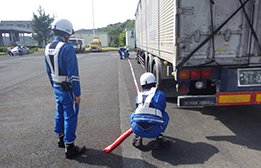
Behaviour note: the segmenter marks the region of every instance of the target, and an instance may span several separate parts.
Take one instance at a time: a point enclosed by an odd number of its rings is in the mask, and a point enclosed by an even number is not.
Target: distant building
[[[126,31],[126,46],[129,48],[134,48],[134,30],[136,29],[132,28],[126,28],[125,33]]]
[[[85,45],[88,46],[91,41],[93,41],[93,39],[94,35],[92,31],[88,30],[79,30],[75,32],[72,36],[72,37],[83,38],[84,40]],[[100,41],[102,45],[102,47],[108,47],[110,46],[111,38],[107,32],[95,32],[95,37],[99,37]]]
[[[0,46],[5,46],[8,44],[3,40],[7,39],[2,37],[4,36],[2,35],[3,33],[5,38],[5,34],[8,34],[11,43],[16,43],[20,42],[25,43],[25,41],[20,41],[20,34],[22,34],[23,39],[25,39],[24,34],[24,33],[28,33],[29,34],[33,33],[33,32],[30,25],[31,23],[31,21],[1,21],[0,24]]]

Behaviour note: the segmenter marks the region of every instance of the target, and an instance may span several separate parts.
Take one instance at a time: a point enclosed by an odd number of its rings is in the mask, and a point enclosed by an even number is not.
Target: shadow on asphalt
[[[221,122],[236,135],[234,136],[226,136],[222,135],[218,136],[207,136],[206,138],[210,140],[217,141],[226,141],[231,143],[248,147],[247,148],[261,151],[261,130],[260,132],[261,124],[261,105],[241,105],[239,106],[224,106],[200,107],[184,108],[180,108],[180,110],[191,110],[202,113],[204,115],[209,115],[214,116],[217,120]]]
[[[158,150],[154,150],[153,147],[153,140],[148,143],[148,144],[138,148],[139,149],[144,152],[152,151],[151,152],[153,157],[161,161],[166,162],[174,166],[179,165],[183,165],[192,164],[190,165],[197,164],[202,164],[214,155],[220,151],[215,147],[206,143],[198,142],[200,143],[192,143],[188,142],[175,138],[174,138],[167,136],[163,136],[167,139],[171,141],[170,146],[167,146],[162,149]]]
[[[112,168],[119,168],[123,167],[123,165],[119,165],[119,163],[114,162],[118,160],[123,160],[123,164],[125,162],[127,162],[131,163],[131,165],[135,165],[132,167],[139,167],[139,165],[146,166],[144,167],[156,168],[155,166],[143,160],[138,159],[124,158],[118,155],[116,155],[112,153],[105,153],[103,150],[87,149],[84,154],[73,159],[81,163],[84,163],[89,165],[98,166],[104,166]],[[135,166],[136,164],[138,166]]]
[[[251,149],[257,150],[261,151],[261,130],[260,132],[261,124],[261,112],[260,114],[261,106],[259,105],[249,105],[251,106],[245,105],[247,106],[232,106],[210,107],[204,107],[202,110],[202,114],[215,116],[217,120],[221,122],[236,135],[234,136],[226,136],[222,135],[218,136],[210,136],[206,137],[207,139],[215,141],[225,141],[230,142],[234,144],[245,146]]]

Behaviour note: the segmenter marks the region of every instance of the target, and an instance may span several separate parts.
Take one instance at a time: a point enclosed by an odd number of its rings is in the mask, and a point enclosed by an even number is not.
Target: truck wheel
[[[140,64],[139,59],[139,55],[137,55],[136,59],[138,64]]]
[[[157,84],[156,82],[156,87],[159,88],[160,86],[160,82],[161,78],[160,80],[159,77],[157,67],[155,62],[153,66],[153,71],[152,72],[156,78]]]

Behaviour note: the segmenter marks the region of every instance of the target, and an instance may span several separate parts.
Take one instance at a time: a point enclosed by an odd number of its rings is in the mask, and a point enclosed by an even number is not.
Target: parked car
[[[30,50],[30,49],[24,46],[21,46],[23,54],[29,54]],[[16,46],[16,47],[11,50],[11,51],[14,55],[18,55],[19,53],[18,46]]]

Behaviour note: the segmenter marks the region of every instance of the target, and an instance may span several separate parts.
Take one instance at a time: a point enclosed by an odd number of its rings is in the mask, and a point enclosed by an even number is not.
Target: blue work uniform
[[[125,58],[129,58],[129,54],[130,55],[128,50],[127,49],[124,53]]]
[[[78,114],[79,110],[79,103],[78,106],[75,102],[75,98],[81,95],[80,83],[77,58],[75,52],[75,50],[71,44],[64,42],[61,38],[56,37],[53,42],[47,45],[45,51],[45,56],[46,70],[51,84],[53,88],[56,102],[56,108],[57,112],[55,116],[55,124],[54,131],[59,134],[64,133],[64,142],[68,143],[73,142],[76,138],[75,132],[76,132]],[[60,84],[63,82],[67,82],[71,89],[68,91],[64,91]]]
[[[22,56],[23,55],[23,51],[21,47],[19,46],[18,45],[18,49],[19,57],[21,55]]]
[[[122,52],[125,52],[125,48],[121,47],[118,49],[118,52],[120,56],[121,59],[122,57]]]
[[[150,88],[152,89],[147,89],[140,92],[136,98],[136,110],[131,114],[130,118],[131,126],[133,131],[137,136],[149,138],[153,138],[157,137],[164,132],[167,126],[169,120],[169,116],[168,115],[165,111],[166,105],[166,98],[164,92],[163,92],[159,90],[154,87]]]

